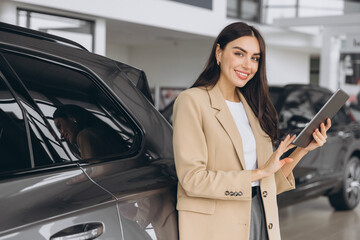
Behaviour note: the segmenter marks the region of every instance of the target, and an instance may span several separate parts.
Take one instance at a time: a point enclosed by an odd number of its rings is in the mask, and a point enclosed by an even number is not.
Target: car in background
[[[349,114],[348,110],[344,105],[332,119],[332,126],[327,134],[327,143],[322,147],[308,153],[299,163],[294,170],[294,174],[296,182],[296,189],[279,195],[278,200],[280,206],[286,206],[293,203],[307,199],[323,195],[327,196],[332,207],[337,210],[349,210],[354,208],[359,204],[360,198],[360,124],[352,119]],[[311,85],[293,84],[280,87],[273,86],[269,89],[271,98],[279,115],[279,129],[283,136],[289,133],[297,135],[322,107],[332,94],[330,90],[322,87]]]
[[[296,189],[283,193],[278,196],[279,207],[285,207],[298,202],[321,196],[327,196],[332,207],[337,210],[349,210],[354,208],[359,204],[360,198],[360,123],[354,119],[345,105],[339,111],[332,119],[332,126],[328,133],[327,143],[322,147],[308,153],[299,163],[293,171],[296,183]],[[282,139],[288,134],[299,134],[326,102],[332,94],[330,90],[318,86],[302,84],[294,84],[283,86],[271,86],[269,89],[271,99],[279,115],[279,127]],[[173,102],[160,111],[167,120],[172,123]]]
[[[144,71],[89,52],[80,45],[67,39],[3,23],[0,23],[0,210],[1,214],[0,239],[58,239],[178,239],[177,226],[177,213],[175,209],[177,180],[174,166],[172,146],[172,128],[154,107]],[[110,127],[112,132],[122,139],[124,147],[115,153],[83,158],[76,145],[68,142],[60,135],[54,122],[53,113],[60,107],[65,105],[76,105],[88,111],[100,121]]]

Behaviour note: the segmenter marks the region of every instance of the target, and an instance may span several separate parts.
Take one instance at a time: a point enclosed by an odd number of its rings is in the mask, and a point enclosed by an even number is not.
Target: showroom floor
[[[285,240],[319,240],[323,239],[330,240],[360,240],[360,205],[352,211],[340,212],[336,212],[333,210],[325,197],[321,197],[316,199],[307,201],[284,208],[280,210],[280,224],[282,239]]]

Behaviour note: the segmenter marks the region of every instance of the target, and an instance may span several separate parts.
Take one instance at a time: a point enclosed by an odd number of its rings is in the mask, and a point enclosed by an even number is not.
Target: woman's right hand
[[[285,158],[280,160],[280,157],[286,152],[296,146],[292,144],[291,144],[294,140],[296,136],[297,135],[293,135],[291,138],[288,134],[285,139],[282,141],[277,149],[271,156],[264,166],[263,165],[262,169],[266,177],[276,172],[286,164],[291,162],[294,160],[291,158]]]

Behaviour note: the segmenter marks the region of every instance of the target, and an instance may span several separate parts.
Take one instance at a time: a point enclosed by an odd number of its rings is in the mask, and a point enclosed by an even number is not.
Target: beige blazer
[[[210,89],[202,88],[193,88],[183,91],[178,97],[174,105],[173,124],[174,129],[173,136],[174,152],[177,175],[179,180],[177,208],[179,212],[179,232],[181,240],[233,240],[249,240],[251,205],[251,170],[246,170],[244,158],[242,141],[247,139],[242,139],[218,85]],[[294,188],[294,178],[292,174],[287,178],[283,175],[281,170],[276,173],[261,180],[260,185],[270,240],[280,239],[280,233],[276,195],[280,193]],[[256,142],[258,167],[263,166],[273,152],[271,141],[261,128],[257,119],[244,98],[239,92],[241,100],[245,108]]]

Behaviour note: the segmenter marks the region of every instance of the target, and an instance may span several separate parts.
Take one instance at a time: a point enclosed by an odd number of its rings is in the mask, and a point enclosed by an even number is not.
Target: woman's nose
[[[244,68],[249,69],[251,67],[250,64],[250,60],[246,58],[244,58],[242,65]]]

